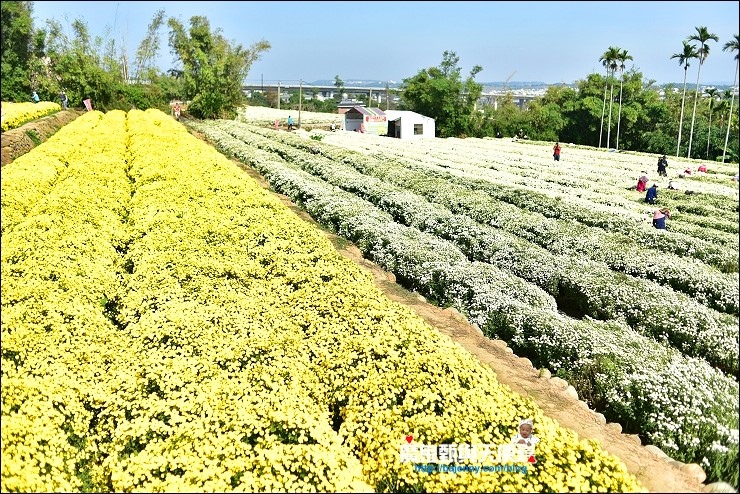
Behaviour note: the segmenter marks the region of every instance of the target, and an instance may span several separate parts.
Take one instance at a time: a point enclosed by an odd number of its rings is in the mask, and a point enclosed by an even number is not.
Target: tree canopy
[[[207,18],[202,16],[192,16],[189,31],[175,18],[171,18],[167,21],[170,28],[169,44],[182,67],[180,74],[184,81],[184,97],[191,101],[188,111],[198,118],[233,118],[236,114],[236,108],[245,101],[242,86],[250,67],[271,46],[267,41],[261,40],[245,50],[240,44],[233,44],[224,38],[219,29],[212,30]]]
[[[0,19],[2,36],[0,36],[0,68],[2,75],[2,96],[5,101],[30,101],[32,90],[30,66],[34,31],[32,21],[32,2],[26,1],[2,1],[0,5]]]
[[[421,70],[414,76],[403,80],[402,86],[401,109],[414,111],[435,119],[436,134],[441,137],[448,137],[475,134],[474,128],[476,104],[482,93],[483,87],[474,81],[475,76],[483,69],[478,65],[474,66],[467,79],[463,81],[461,77],[461,69],[458,65],[460,59],[454,51],[444,51],[441,65]]]

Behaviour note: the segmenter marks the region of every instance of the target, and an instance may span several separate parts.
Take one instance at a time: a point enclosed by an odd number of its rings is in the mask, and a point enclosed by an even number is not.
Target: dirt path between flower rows
[[[338,252],[371,273],[377,286],[388,298],[411,308],[430,325],[457,342],[481,361],[494,369],[500,382],[509,386],[513,391],[530,398],[550,417],[558,421],[560,425],[575,431],[581,439],[595,439],[600,441],[605,450],[621,459],[627,467],[650,492],[701,492],[709,490],[704,483],[704,472],[696,465],[684,465],[662,456],[651,448],[641,446],[638,436],[621,434],[621,427],[616,424],[607,424],[601,415],[589,410],[584,402],[580,401],[564,381],[540,376],[540,371],[533,368],[529,360],[515,356],[503,341],[489,339],[453,309],[443,309],[428,303],[419,295],[409,291],[395,283],[395,276],[363,257],[359,249],[350,242],[333,234],[312,219],[310,215],[298,207],[286,196],[270,191],[297,215],[323,232],[332,242]],[[269,186],[257,171],[234,160],[247,174],[269,191]]]

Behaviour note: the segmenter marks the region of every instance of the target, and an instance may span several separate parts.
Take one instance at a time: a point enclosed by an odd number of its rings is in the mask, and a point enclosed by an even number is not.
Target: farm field
[[[278,132],[238,122],[216,121],[192,125],[226,153],[259,170],[273,189],[288,196],[320,222],[357,245],[365,256],[395,274],[398,282],[443,307],[454,307],[488,336],[506,341],[517,355],[529,358],[535,365],[567,379],[592,408],[680,461],[702,464],[711,479],[737,483],[738,406],[737,401],[738,296],[737,247],[738,205],[737,166],[708,163],[708,173],[677,178],[687,165],[695,169],[698,163],[669,159],[669,177],[679,184],[680,191],[660,190],[658,207],[642,203],[643,194],[630,189],[643,169],[652,170],[658,156],[608,153],[565,145],[561,162],[553,163],[550,143],[526,143],[489,139],[439,139],[413,142],[342,132]],[[669,231],[656,231],[650,223],[653,209],[667,205],[673,210]]]
[[[32,151],[2,168],[2,286],[2,491],[10,491],[442,491],[644,491],[622,461],[550,418],[532,401],[499,382],[493,369],[418,317],[410,308],[387,299],[375,286],[370,274],[339,255],[323,233],[297,216],[228,159],[159,110],[83,114]],[[383,222],[398,243],[379,243],[373,258],[398,263],[399,280],[433,286],[435,297],[476,301],[479,312],[509,296],[513,311],[530,304],[537,316],[568,330],[548,293],[490,263],[465,261],[452,246]],[[459,464],[497,466],[490,455],[472,456],[472,445],[491,448],[507,445],[524,417],[533,420],[537,437],[536,461],[507,456],[518,468],[456,475],[417,468],[435,444],[469,454],[453,456]],[[711,417],[724,420],[726,385],[737,359],[716,354],[713,363],[696,358],[713,393]],[[717,297],[709,287],[695,313],[716,324],[719,335],[732,314],[732,298]],[[439,267],[419,266],[416,255],[430,255],[427,247],[438,248]],[[280,154],[253,144],[253,155],[279,163]],[[682,373],[680,351],[657,345]],[[457,258],[462,278],[444,266]],[[336,219],[353,210],[336,202]],[[346,225],[373,234],[370,224]],[[721,432],[710,427],[707,433],[721,442]],[[721,264],[726,260],[716,253],[710,259]],[[385,220],[381,210],[369,219]],[[627,335],[628,328],[609,322]]]

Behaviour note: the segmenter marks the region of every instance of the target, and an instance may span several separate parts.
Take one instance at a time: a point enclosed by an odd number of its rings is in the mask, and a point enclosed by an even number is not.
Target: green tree
[[[695,27],[697,33],[688,37],[686,41],[696,41],[700,43],[697,49],[699,63],[699,67],[697,73],[697,77],[694,104],[688,148],[687,157],[690,158],[691,154],[692,143],[694,127],[699,91],[699,84],[701,68],[709,53],[710,48],[706,41],[713,40],[717,42],[719,38],[716,34],[709,33],[707,27],[703,26]]]
[[[713,104],[716,98],[718,92],[717,88],[706,88],[705,91],[709,98],[709,118],[708,129],[707,144],[706,159],[709,159],[709,155],[711,132],[712,114]]]
[[[4,101],[30,101],[32,90],[37,88],[32,88],[30,66],[34,33],[32,19],[32,1],[2,1],[0,5],[0,21],[2,36],[0,36],[0,65],[2,76],[2,97]]]
[[[159,52],[160,43],[159,30],[164,23],[165,15],[164,10],[158,10],[154,15],[152,20],[148,26],[146,35],[139,45],[136,55],[134,79],[138,82],[145,80],[150,81],[158,72],[153,62]]]
[[[34,76],[47,94],[56,96],[62,89],[66,90],[71,105],[82,106],[82,99],[92,98],[94,108],[104,111],[113,107],[122,82],[120,66],[115,57],[114,43],[109,39],[107,45],[102,37],[98,36],[93,38],[90,34],[86,23],[80,19],[75,19],[71,24],[71,34],[67,34],[60,23],[55,20],[46,20],[47,29],[45,33],[45,56],[35,58],[36,63],[33,67]]]
[[[557,102],[548,102],[544,99],[532,101],[524,113],[527,118],[527,126],[530,130],[529,135],[538,140],[555,141],[559,141],[560,132],[565,126],[565,120]]]
[[[220,29],[212,32],[208,19],[202,16],[192,16],[189,31],[175,18],[167,19],[170,28],[169,45],[177,58],[177,62],[182,64],[182,70],[185,98],[191,101],[187,111],[198,118],[235,118],[237,108],[245,101],[242,86],[251,66],[271,45],[266,41],[262,40],[245,49],[240,45],[233,45],[222,36]]]
[[[337,89],[338,95],[334,98],[338,101],[341,101],[342,97],[343,94],[345,89],[344,82],[342,79],[340,79],[339,75],[335,75],[334,81],[334,85]]]
[[[682,99],[678,133],[678,138],[676,150],[676,157],[678,157],[680,152],[681,137],[682,131],[686,90],[687,71],[690,65],[689,63],[691,60],[699,57],[699,55],[696,51],[695,47],[685,40],[683,42],[683,52],[672,55],[671,58],[677,58],[679,63],[684,69],[683,94]]]
[[[402,85],[401,108],[417,112],[435,119],[435,132],[437,136],[446,137],[470,135],[475,133],[474,122],[478,120],[474,117],[475,107],[483,89],[482,85],[474,82],[474,78],[483,68],[478,65],[474,66],[465,82],[461,78],[461,69],[458,65],[459,58],[454,51],[444,51],[441,65],[419,71],[417,75],[403,80]]]
[[[733,82],[733,89],[737,82],[738,71],[740,68],[740,61],[738,52],[740,51],[740,37],[736,34],[733,39],[727,42],[723,47],[723,51],[735,52],[736,67]],[[729,112],[727,129],[723,151],[722,159],[722,163],[724,163],[727,152],[730,132],[730,127],[732,120],[733,112],[732,114],[734,99],[734,93],[732,91],[730,101]]]
[[[633,60],[632,56],[628,54],[627,50],[621,50],[617,58],[618,64],[620,71],[620,85],[619,104],[619,108],[617,122],[617,130],[615,148],[617,151],[619,148],[619,139],[621,116],[622,105],[623,87],[624,76],[625,62],[628,60]]]

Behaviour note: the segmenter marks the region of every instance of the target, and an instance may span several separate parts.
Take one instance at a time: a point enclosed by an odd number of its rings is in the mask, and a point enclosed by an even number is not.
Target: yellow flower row
[[[30,211],[33,206],[44,196],[50,192],[53,186],[66,169],[67,165],[75,162],[97,152],[93,143],[89,142],[91,134],[101,121],[103,114],[97,111],[85,113],[77,119],[74,126],[68,125],[63,127],[46,141],[46,145],[35,148],[32,153],[28,153],[19,157],[12,162],[13,166],[5,166],[0,169],[0,179],[2,183],[2,192],[0,198],[0,221],[2,233],[16,226]]]
[[[102,137],[95,148],[117,150],[99,160],[79,161],[89,174],[89,185],[75,174],[81,196],[59,182],[19,228],[2,237],[3,435],[2,489],[193,491],[214,490],[366,491],[375,488],[469,491],[498,490],[640,490],[638,483],[619,461],[558,425],[531,402],[497,382],[494,372],[413,314],[412,310],[389,301],[374,287],[371,276],[337,254],[323,234],[304,223],[225,158],[161,112],[131,110],[124,121],[103,121],[111,130],[109,140],[128,143],[123,151]],[[542,446],[528,475],[501,472],[476,475],[424,474],[400,460],[399,449],[407,434],[425,444],[508,442],[522,417],[533,417]],[[95,235],[84,236],[79,223],[97,224]],[[6,365],[6,337],[10,337],[13,365]],[[44,458],[28,468],[28,458]]]
[[[2,381],[2,489],[12,491],[75,491],[81,488],[80,474],[86,462],[83,447],[93,415],[86,405],[93,395],[108,395],[111,390],[100,387],[96,380],[126,347],[119,332],[101,311],[101,299],[115,291],[120,284],[117,275],[116,224],[121,225],[119,215],[113,211],[130,197],[130,185],[121,165],[126,160],[124,112],[113,112],[104,116],[100,113],[78,120],[77,131],[89,132],[87,139],[94,152],[80,153],[73,162],[49,164],[64,167],[54,186],[42,183],[40,190],[51,189],[35,202],[28,215],[14,228],[5,228],[2,237],[2,330],[3,352]],[[56,143],[56,153],[74,157],[76,141],[71,139],[70,147],[64,139]],[[11,196],[23,190],[16,187],[8,188],[3,180],[3,192],[11,204],[24,204]],[[23,179],[14,170],[16,162],[7,167],[14,181]],[[48,142],[30,153],[46,156]],[[101,125],[89,123],[102,120]]]
[[[44,101],[38,103],[26,102],[22,103],[2,102],[2,120],[0,127],[5,131],[19,127],[28,122],[61,111],[61,106],[57,103]]]

